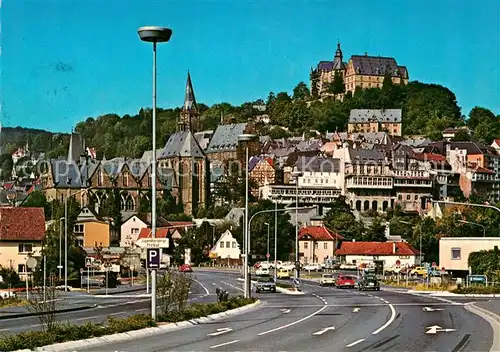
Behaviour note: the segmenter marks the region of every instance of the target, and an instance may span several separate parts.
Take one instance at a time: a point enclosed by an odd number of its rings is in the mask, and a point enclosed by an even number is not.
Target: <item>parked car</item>
[[[0,291],[0,299],[4,299],[15,298],[16,296],[16,294],[14,292],[10,291]]]
[[[340,274],[336,280],[335,284],[337,288],[345,288],[343,287],[351,288],[355,288],[356,284],[356,278],[352,276],[341,275]]]
[[[178,270],[181,272],[193,272],[192,267],[188,264],[183,264],[179,266]]]
[[[323,269],[320,263],[309,263],[311,264],[306,264],[303,268],[303,270],[308,271],[321,271]]]
[[[269,269],[267,268],[260,267],[255,271],[255,275],[260,276],[269,276],[270,274]]]
[[[280,271],[281,269],[291,271],[295,269],[295,264],[292,262],[284,262],[282,263],[278,263],[277,267]]]
[[[266,278],[259,278],[256,284],[256,293],[259,293],[263,291],[272,292],[276,293],[276,283],[275,283],[273,278],[268,277]]]
[[[427,270],[426,268],[421,266],[417,266],[410,271],[410,275],[420,276],[427,277]]]
[[[358,285],[358,289],[362,291],[371,290],[375,290],[379,291],[380,289],[380,284],[377,279],[376,276],[372,275],[366,275],[359,281]]]
[[[280,279],[290,279],[290,272],[291,271],[282,269],[277,272],[277,278]]]
[[[335,279],[333,274],[323,274],[319,282],[320,286],[335,285]]]

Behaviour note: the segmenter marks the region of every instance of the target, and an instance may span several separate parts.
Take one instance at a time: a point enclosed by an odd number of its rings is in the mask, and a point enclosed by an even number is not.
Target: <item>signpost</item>
[[[161,256],[161,249],[159,248],[148,248],[147,250],[147,254],[146,265],[148,269],[158,269],[160,268]]]
[[[137,241],[137,245],[142,248],[153,248],[151,249],[160,248],[169,248],[169,239],[167,238],[144,238]]]
[[[28,257],[26,261],[26,268],[27,266],[26,272],[26,299],[29,300],[29,272],[27,269],[29,268],[33,273],[33,271],[36,267],[38,263],[38,261],[33,257]]]
[[[85,265],[87,269],[87,293],[90,293],[90,267],[91,267],[94,260],[94,258],[90,257],[86,257],[85,260]]]

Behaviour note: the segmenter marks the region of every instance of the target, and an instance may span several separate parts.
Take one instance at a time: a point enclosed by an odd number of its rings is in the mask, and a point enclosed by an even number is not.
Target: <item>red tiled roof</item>
[[[269,163],[270,166],[274,167],[273,159],[272,159],[268,157],[264,159]]]
[[[308,227],[303,227],[299,229],[299,234],[298,236],[299,240],[305,239],[304,237],[308,236],[312,237],[316,241],[334,241],[335,239],[343,241],[344,237],[324,227],[320,226],[306,226]]]
[[[342,242],[340,249],[336,250],[336,255],[407,255],[405,256],[414,255],[418,255],[419,251],[407,243],[403,242]],[[394,254],[394,244],[396,248],[396,252]]]
[[[477,173],[494,174],[495,174],[495,172],[491,170],[481,167],[477,167],[474,171]]]
[[[428,161],[433,161],[444,162],[446,161],[446,157],[440,154],[432,153],[415,153],[415,158],[418,159]]]
[[[169,232],[171,229],[165,228],[157,228],[156,231],[156,238],[167,238],[167,236]],[[151,228],[142,228],[139,234],[138,239],[147,238],[151,238]]]
[[[195,225],[195,223],[191,221],[168,221],[167,219],[168,225],[168,226],[173,227],[179,227],[177,228],[184,227],[191,227]]]
[[[42,241],[45,237],[45,226],[44,209],[42,208],[26,207],[4,207],[0,209],[0,240],[13,241]]]

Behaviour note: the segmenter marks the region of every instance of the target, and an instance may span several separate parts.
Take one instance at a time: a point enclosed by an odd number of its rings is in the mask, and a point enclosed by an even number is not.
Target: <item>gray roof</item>
[[[387,73],[393,77],[397,77],[401,76],[404,78],[408,78],[408,74],[407,70],[405,66],[398,66],[394,58],[386,57],[379,57],[363,55],[353,55],[350,60],[352,61],[354,69],[357,74],[375,76],[383,76]]]
[[[385,132],[368,132],[366,133],[353,133],[351,137],[351,139],[355,141],[359,140],[363,140],[368,143],[373,144],[382,144],[380,143],[386,144],[388,141],[388,134]]]
[[[109,160],[105,160],[101,161],[101,164],[104,169],[108,175],[113,177],[114,176],[118,175],[121,171],[123,166],[126,162],[126,159],[122,157],[117,157]]]
[[[81,188],[85,187],[85,183],[82,174],[78,165],[74,162],[69,162],[65,160],[55,159],[50,160],[53,179],[56,188]]]
[[[153,156],[152,150],[149,150],[144,152],[141,158],[141,160],[151,163]],[[156,158],[158,159],[161,157],[163,150],[164,149],[157,149],[156,152]]]
[[[157,171],[158,180],[162,185],[164,189],[170,190],[174,187],[178,187],[176,180],[174,170],[170,168],[163,168],[159,167]]]
[[[352,109],[350,112],[349,123],[366,123],[372,121],[383,123],[402,123],[402,109]]]
[[[194,133],[194,136],[201,148],[204,150],[207,148],[211,138],[213,135],[214,131],[212,130],[205,130],[207,131],[203,131]]]
[[[81,135],[77,133],[72,133],[70,138],[68,156],[67,160],[70,162],[78,162],[80,161],[80,157],[84,155],[85,149],[85,142]]]
[[[381,150],[377,149],[367,150],[369,149],[348,148],[349,153],[352,164],[356,163],[357,164],[372,163],[374,162],[382,164],[385,163],[385,158],[384,154]]]
[[[327,158],[320,156],[316,156],[310,157],[306,156],[302,156],[298,158],[296,165],[298,170],[304,172],[325,172],[327,173],[332,172],[336,173],[340,172],[340,159],[334,158]]]
[[[171,135],[166,144],[161,155],[161,158],[178,157],[198,157],[202,158],[205,156],[202,150],[192,132],[188,130],[189,131],[180,131],[175,133]]]
[[[239,123],[237,124],[219,125],[216,130],[206,150],[207,153],[213,153],[227,151],[235,151],[237,147],[238,143],[238,136],[245,133],[246,127],[246,123]]]

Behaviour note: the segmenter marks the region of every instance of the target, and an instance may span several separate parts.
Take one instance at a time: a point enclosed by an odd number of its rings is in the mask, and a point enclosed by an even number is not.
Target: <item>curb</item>
[[[306,294],[302,291],[291,291],[287,289],[280,287],[277,286],[276,289],[279,292],[284,294],[293,295],[303,295]]]
[[[144,287],[137,288],[128,290],[121,291],[117,291],[109,292],[108,290],[108,295],[117,295],[121,293],[122,294],[130,292],[144,291],[146,288],[145,284]],[[96,296],[101,295],[105,295],[105,291],[103,292],[91,292],[91,295],[95,295]]]
[[[491,326],[493,330],[493,344],[490,350],[491,352],[495,352],[500,351],[500,316],[483,308],[478,306],[473,303],[465,305],[465,309],[478,316],[486,320]]]
[[[29,317],[42,315],[45,313],[40,313],[30,312],[28,313],[12,314],[10,315],[0,316],[0,320],[4,320],[11,319]],[[74,308],[70,308],[58,310],[54,313],[56,314],[63,313],[72,312],[90,309],[95,308],[97,307],[97,303],[93,305]]]
[[[96,347],[112,343],[123,342],[140,338],[162,334],[171,331],[186,328],[197,325],[211,322],[211,321],[234,315],[240,314],[263,303],[260,300],[248,305],[208,316],[175,323],[169,323],[155,327],[148,328],[98,337],[81,340],[65,342],[36,348],[33,350],[26,349],[22,350],[18,350],[15,352],[46,351],[54,352],[71,351],[91,347]]]
[[[475,310],[480,312],[491,317],[493,319],[499,324],[500,324],[500,317],[499,315],[479,306],[473,303],[469,303],[471,304],[466,305],[466,310],[468,306],[470,309],[467,310]]]

